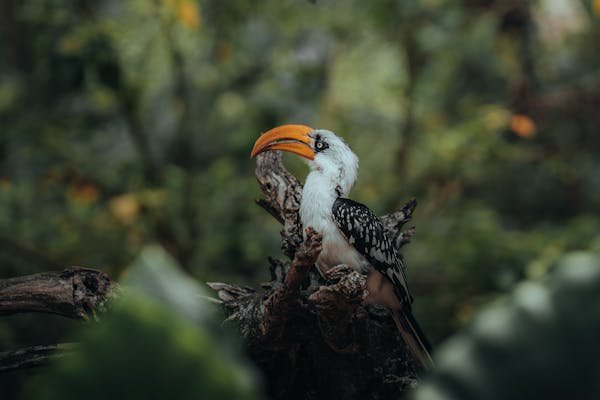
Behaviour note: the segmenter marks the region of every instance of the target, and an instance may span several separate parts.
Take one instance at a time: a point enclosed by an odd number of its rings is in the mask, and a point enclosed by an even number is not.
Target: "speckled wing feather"
[[[381,273],[391,280],[396,290],[396,294],[403,303],[408,304],[412,302],[406,279],[403,260],[393,245],[392,241],[386,235],[382,222],[367,206],[352,200],[344,198],[338,198],[334,203],[332,210],[334,220],[337,226],[351,245],[361,254]]]

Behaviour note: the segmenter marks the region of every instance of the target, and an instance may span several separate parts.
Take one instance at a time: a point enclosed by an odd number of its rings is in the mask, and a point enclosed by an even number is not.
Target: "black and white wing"
[[[332,211],[334,220],[337,226],[351,245],[368,260],[371,265],[393,282],[398,298],[405,304],[410,304],[412,300],[407,284],[404,264],[393,243],[387,236],[380,220],[367,206],[352,200],[344,198],[338,198],[334,203]]]

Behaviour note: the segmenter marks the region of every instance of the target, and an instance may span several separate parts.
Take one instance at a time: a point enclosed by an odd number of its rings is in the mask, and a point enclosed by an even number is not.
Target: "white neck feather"
[[[356,179],[358,170],[358,159],[350,150],[343,159],[316,158],[310,165],[311,170],[307,177],[303,190],[302,199],[300,209],[300,216],[304,227],[311,226],[318,231],[322,232],[336,226],[331,222],[333,204],[338,197],[347,197]]]

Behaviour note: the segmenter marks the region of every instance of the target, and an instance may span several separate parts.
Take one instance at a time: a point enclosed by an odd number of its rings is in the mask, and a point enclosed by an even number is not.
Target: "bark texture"
[[[23,276],[0,280],[0,315],[34,312],[57,314],[66,317],[76,319],[87,319],[104,310],[108,302],[117,292],[118,285],[111,280],[105,272],[88,268],[72,267],[64,270]],[[64,344],[38,345],[0,353],[0,372],[36,367],[44,365],[65,355],[74,350],[75,344],[66,343]]]
[[[308,227],[304,236],[298,213],[303,186],[283,166],[280,152],[266,152],[257,157],[256,176],[265,197],[256,202],[282,223],[282,251],[290,260],[270,259],[271,281],[262,285],[260,291],[222,283],[207,283],[217,292],[228,315],[227,321],[237,326],[245,338],[249,354],[264,374],[269,395],[274,399],[312,399],[329,398],[352,399],[383,399],[398,398],[417,385],[418,365],[411,357],[399,336],[388,311],[384,308],[364,305],[365,277],[344,265],[333,268],[323,277],[312,267],[321,250],[321,236]],[[413,228],[402,231],[404,224],[409,221],[417,202],[412,200],[399,210],[381,218],[388,233],[400,247],[409,242],[414,232]]]
[[[73,267],[61,271],[41,273],[0,280],[0,315],[5,315],[26,312],[37,312],[58,314],[70,318],[87,318],[103,307],[111,291],[115,286],[106,273],[98,270],[83,268]]]

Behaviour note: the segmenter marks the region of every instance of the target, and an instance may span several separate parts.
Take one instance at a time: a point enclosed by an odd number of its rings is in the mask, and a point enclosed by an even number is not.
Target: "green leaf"
[[[195,281],[183,273],[177,262],[158,245],[152,245],[144,248],[138,257],[125,272],[125,276],[122,282],[126,290],[133,290],[138,291],[158,301],[192,322],[199,323],[206,321],[212,316],[213,312],[206,299],[208,293]]]
[[[600,387],[597,380],[600,376],[598,332],[600,332],[600,257],[596,254],[577,252],[563,257],[548,278],[541,281],[528,281],[520,285],[507,300],[487,308],[475,318],[469,329],[448,341],[436,355],[437,367],[428,381],[415,394],[416,399],[583,399],[600,398]]]

